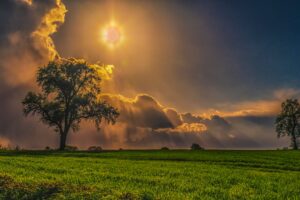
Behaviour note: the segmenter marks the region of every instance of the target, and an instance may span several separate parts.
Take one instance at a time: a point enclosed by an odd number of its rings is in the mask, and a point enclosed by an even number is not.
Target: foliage
[[[90,146],[88,149],[88,151],[97,151],[95,152],[99,151],[102,151],[102,147],[100,146]]]
[[[49,199],[57,194],[60,190],[60,189],[56,184],[46,183],[42,183],[37,185],[22,183],[17,182],[12,178],[8,176],[4,175],[0,175],[0,199],[19,200],[19,199],[26,200],[45,199]]]
[[[0,149],[1,151],[8,150],[9,150],[9,147],[3,146],[0,144]]]
[[[99,95],[101,91],[100,85],[101,81],[102,70],[101,66],[95,65],[90,65],[85,61],[71,58],[69,59],[62,59],[49,62],[47,66],[41,67],[38,69],[37,76],[37,82],[42,91],[41,93],[29,92],[23,100],[23,111],[26,116],[30,114],[35,115],[39,115],[42,122],[54,128],[55,131],[59,133],[61,138],[60,149],[64,149],[67,135],[70,129],[77,131],[82,120],[93,121],[98,129],[100,128],[100,124],[103,118],[109,123],[114,123],[119,114],[116,109],[99,99]]]
[[[189,151],[183,150],[161,151],[123,151],[104,151],[100,153],[77,152],[39,151],[0,152],[0,199],[13,199],[35,199],[150,199],[164,199],[168,200],[181,199],[218,199],[299,199],[300,189],[300,151]]]
[[[162,147],[161,150],[169,150],[169,148],[167,147]]]
[[[52,150],[51,147],[47,146],[46,145],[45,150],[48,151]]]
[[[69,145],[66,145],[65,148],[66,151],[77,151],[78,149],[78,147]]]
[[[199,144],[195,143],[194,142],[191,146],[191,150],[204,150],[204,148],[202,148]]]
[[[294,149],[298,149],[297,139],[300,135],[300,106],[297,99],[287,99],[286,101],[282,103],[281,107],[282,109],[279,115],[277,116],[276,121],[276,128],[277,136],[279,137],[286,136],[290,136],[291,138],[291,145]]]
[[[21,150],[19,146],[17,145],[16,144],[15,151],[20,151]]]

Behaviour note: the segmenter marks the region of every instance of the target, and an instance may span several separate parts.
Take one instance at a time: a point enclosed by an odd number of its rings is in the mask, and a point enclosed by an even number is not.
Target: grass
[[[246,199],[300,199],[300,151],[188,151],[183,150],[161,151],[106,151],[97,153],[79,152],[66,152],[24,151],[17,152],[11,151],[0,152],[0,199],[128,199],[168,199],[172,200],[181,199],[235,199],[239,200]]]

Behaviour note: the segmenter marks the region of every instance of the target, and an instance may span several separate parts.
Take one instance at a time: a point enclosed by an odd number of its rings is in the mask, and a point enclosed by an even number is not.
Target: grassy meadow
[[[0,199],[129,199],[168,199],[172,200],[181,199],[235,199],[239,200],[246,199],[300,199],[300,151],[200,151],[178,150],[166,151],[155,150],[151,151],[105,151],[96,153],[92,152],[18,151],[0,151]]]

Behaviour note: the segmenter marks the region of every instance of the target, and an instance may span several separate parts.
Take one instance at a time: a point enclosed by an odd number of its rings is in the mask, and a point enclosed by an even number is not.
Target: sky
[[[92,63],[100,62],[114,66],[112,79],[103,82],[103,98],[119,109],[121,114],[116,125],[110,126],[104,125],[100,132],[96,132],[93,125],[86,122],[79,133],[71,133],[68,143],[84,148],[93,145],[100,145],[106,148],[159,148],[163,146],[174,148],[187,148],[193,143],[198,143],[206,148],[261,149],[277,148],[290,145],[287,138],[278,139],[274,129],[274,120],[280,109],[281,102],[288,98],[296,98],[300,96],[300,70],[299,66],[300,34],[300,2],[295,0],[282,1],[276,0],[251,1],[191,0],[180,1],[176,0],[153,1],[149,0],[106,1],[100,0],[47,0],[43,1],[31,0],[5,0],[0,2],[0,71],[0,92],[1,104],[0,141],[5,145],[19,145],[25,148],[42,148],[46,146],[56,146],[57,140],[55,133],[36,118],[24,118],[20,102],[28,90],[37,90],[35,83],[35,70],[57,56],[83,58]],[[101,30],[113,20],[121,30],[124,41],[114,48],[110,48],[101,39]]]

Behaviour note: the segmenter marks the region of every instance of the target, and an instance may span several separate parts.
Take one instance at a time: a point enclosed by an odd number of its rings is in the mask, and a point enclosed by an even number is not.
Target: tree
[[[60,143],[59,150],[65,150],[67,136],[71,128],[74,132],[79,130],[81,121],[83,120],[95,122],[96,128],[100,130],[100,124],[103,119],[109,123],[114,123],[119,114],[117,110],[103,101],[101,101],[99,95],[101,91],[100,84],[103,73],[103,68],[98,65],[89,65],[86,61],[73,58],[67,59],[59,59],[48,63],[48,65],[39,68],[37,74],[37,83],[42,92],[38,93],[32,92],[28,92],[28,93],[22,102],[25,116],[32,115],[40,115],[41,121],[54,129],[60,136]]]
[[[279,137],[286,136],[290,136],[291,138],[291,145],[294,149],[298,149],[297,139],[300,135],[300,106],[297,99],[287,99],[286,101],[282,103],[281,108],[282,108],[281,113],[277,116],[275,124],[276,124],[276,128],[277,136]]]
[[[191,146],[191,150],[204,150],[204,148],[202,148],[199,144],[195,143],[194,142]]]
[[[88,148],[88,152],[89,151],[97,152],[102,151],[102,147],[100,146],[91,146]]]

